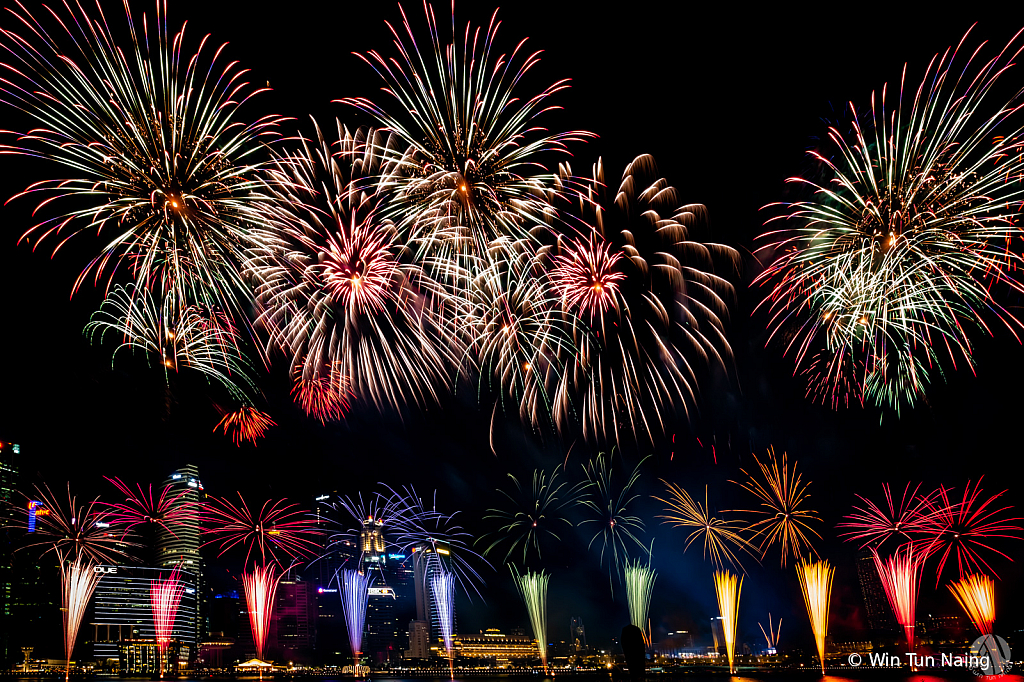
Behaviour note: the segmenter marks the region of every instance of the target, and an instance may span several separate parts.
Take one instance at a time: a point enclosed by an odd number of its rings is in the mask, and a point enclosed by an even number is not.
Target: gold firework
[[[832,580],[834,576],[834,569],[827,561],[807,562],[801,560],[797,568],[798,577],[805,601],[820,661],[823,675],[825,670],[824,664],[825,642],[828,626],[828,612]]]
[[[712,562],[721,569],[725,560],[735,567],[742,568],[742,564],[730,547],[745,551],[753,555],[754,547],[738,533],[742,529],[736,522],[711,516],[707,501],[707,486],[705,492],[705,502],[703,506],[679,486],[662,480],[667,486],[668,500],[655,496],[655,499],[665,504],[667,513],[658,517],[671,525],[692,529],[686,540],[684,551],[702,536],[704,541],[704,557],[710,554]]]
[[[951,583],[948,587],[967,614],[982,636],[992,634],[995,617],[995,605],[994,582],[992,578],[984,574],[972,574]]]
[[[743,577],[726,571],[715,571],[714,576],[716,592],[722,623],[728,660],[731,674],[735,672],[735,643],[738,618],[738,607]]]

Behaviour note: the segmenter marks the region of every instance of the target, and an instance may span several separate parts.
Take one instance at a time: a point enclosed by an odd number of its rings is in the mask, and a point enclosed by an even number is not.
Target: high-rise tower
[[[196,603],[197,627],[194,640],[198,642],[205,634],[203,626],[206,618],[203,601],[205,583],[203,577],[204,566],[200,552],[200,514],[206,496],[195,465],[188,464],[171,473],[163,483],[167,496],[178,504],[187,505],[183,518],[170,529],[161,527],[157,533],[155,552],[155,566],[163,568],[169,568],[179,564],[195,576],[198,598]]]

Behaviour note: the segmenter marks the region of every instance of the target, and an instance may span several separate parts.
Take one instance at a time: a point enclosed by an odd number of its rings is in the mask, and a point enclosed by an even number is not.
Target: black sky
[[[1024,10],[972,3],[951,14],[912,4],[763,7],[752,12],[728,2],[696,6],[626,3],[601,11],[592,3],[523,1],[501,8],[500,49],[509,50],[523,37],[544,53],[523,91],[530,95],[557,79],[572,78],[572,89],[556,96],[563,109],[544,117],[550,128],[595,131],[600,139],[572,147],[577,172],[603,155],[610,182],[637,153],[651,153],[685,201],[707,204],[715,237],[749,254],[767,214],[760,207],[789,197],[784,179],[805,170],[805,150],[817,146],[829,123],[845,124],[848,99],[865,106],[873,89],[898,81],[904,62],[915,84],[933,54],[956,42],[977,21],[969,41],[1003,45],[1024,22]],[[473,530],[508,472],[524,479],[534,467],[563,462],[571,443],[537,440],[514,425],[499,423],[492,453],[487,420],[465,391],[439,408],[400,417],[358,412],[345,424],[321,428],[290,407],[284,379],[276,372],[263,381],[270,411],[281,425],[257,448],[238,448],[211,432],[213,408],[202,392],[182,387],[167,419],[160,378],[136,362],[109,363],[111,346],[92,347],[80,333],[103,293],[87,288],[69,301],[72,282],[97,244],[85,235],[51,260],[51,246],[14,245],[30,221],[30,203],[20,199],[0,208],[0,290],[4,291],[0,354],[0,438],[23,443],[25,456],[18,464],[28,478],[105,492],[102,475],[155,482],[186,461],[200,465],[207,490],[220,495],[237,489],[254,498],[287,495],[304,500],[321,491],[355,492],[379,481],[437,491],[441,508],[464,509],[465,526]],[[657,506],[645,497],[661,490],[658,477],[676,481],[695,493],[707,483],[720,510],[744,505],[744,498],[729,481],[770,445],[800,461],[822,517],[823,553],[838,563],[839,623],[856,624],[858,603],[851,547],[835,541],[834,525],[860,492],[877,498],[884,480],[901,487],[909,480],[959,486],[984,474],[990,492],[1009,487],[1008,500],[1020,509],[1022,497],[1014,463],[1020,458],[1022,347],[1004,331],[977,342],[977,377],[963,371],[933,385],[927,403],[897,419],[871,410],[830,411],[807,403],[789,362],[765,346],[764,319],[750,314],[759,294],[745,290],[758,265],[748,256],[731,335],[740,381],[709,389],[693,429],[682,423],[650,452],[638,491],[660,574],[652,617],[670,630],[705,622],[714,610],[709,567],[695,548],[683,556],[680,533],[656,524]],[[250,2],[170,2],[172,24],[187,19],[193,40],[208,32],[273,92],[246,105],[251,117],[274,112],[304,121],[367,123],[334,99],[357,96],[383,99],[373,70],[350,53],[373,49],[394,54],[385,21],[401,21],[395,4],[290,2],[269,13]],[[549,622],[555,640],[579,612],[600,644],[627,620],[623,594],[613,602],[585,526],[551,551],[544,565],[553,572]],[[808,636],[796,580],[767,561],[768,568],[751,567],[741,606],[741,628],[751,643],[768,610],[789,620],[782,640]],[[524,622],[506,568],[488,573],[487,606],[461,607],[460,622],[466,630]],[[0,156],[4,198],[61,170],[17,156]],[[1024,596],[1012,587],[1022,571],[1002,560],[1001,613],[1015,619]],[[456,8],[458,22],[486,23],[494,6],[464,3]],[[955,605],[932,589],[933,580],[922,589],[922,607],[952,611]],[[593,453],[576,443],[566,459],[573,477]],[[420,5],[405,5],[419,36],[425,31]],[[21,120],[4,109],[0,128],[14,128]],[[1014,557],[1022,556],[1020,542],[1006,547]],[[631,468],[641,454],[629,451],[625,458]],[[1024,88],[1024,72],[1008,77]]]

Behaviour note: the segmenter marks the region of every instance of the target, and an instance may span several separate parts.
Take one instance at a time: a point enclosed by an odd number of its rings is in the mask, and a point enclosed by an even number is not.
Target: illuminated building
[[[434,597],[432,592],[429,588],[430,580],[436,571],[447,562],[450,555],[449,549],[443,543],[421,544],[413,548],[414,592],[416,611],[416,620],[429,622],[430,632],[430,642],[432,647],[440,641],[441,631],[437,608],[434,603]],[[457,633],[457,622],[456,615],[453,610],[452,617],[452,631]]]
[[[713,655],[718,656],[726,656],[726,640],[724,632],[724,625],[722,616],[711,617],[711,626],[713,642]]]
[[[14,494],[17,476],[17,469],[14,462],[14,456],[21,453],[19,444],[0,441],[0,661],[8,661],[15,657],[10,635],[13,627],[12,603],[14,579],[12,526],[14,509]]]
[[[857,572],[869,628],[878,633],[895,631],[897,627],[872,554],[869,550],[862,550],[857,557]]]
[[[121,643],[131,640],[151,640],[155,643],[156,636],[151,605],[151,593],[153,581],[169,576],[169,569],[145,567],[99,565],[94,569],[104,574],[95,591],[92,616],[90,623],[93,627],[94,656],[104,662],[122,658]],[[176,614],[171,638],[178,642],[177,651],[183,666],[197,650],[198,640],[197,603],[197,580],[195,574],[183,569],[180,576],[184,591]],[[143,651],[144,643],[137,643],[138,648],[132,650],[134,664],[153,654]]]
[[[187,464],[170,474],[163,484],[169,498],[176,500],[176,504],[187,504],[189,512],[182,521],[169,530],[162,527],[158,529],[154,551],[155,566],[171,568],[179,564],[195,577],[195,587],[198,595],[205,594],[204,568],[201,555],[200,520],[201,509],[206,496],[195,465]],[[204,625],[206,620],[202,598],[195,603],[197,630],[187,642],[195,646],[206,633]]]
[[[429,635],[430,631],[429,622],[421,620],[412,620],[409,624],[407,632],[409,646],[405,653],[404,658],[421,660],[426,659],[430,656],[430,640]]]
[[[271,642],[276,642],[278,652],[281,659],[296,662],[311,663],[316,639],[317,605],[317,596],[316,589],[311,583],[287,576],[279,582],[271,629]]]
[[[572,616],[570,626],[570,649],[572,653],[579,653],[587,650],[587,645],[585,631],[583,621],[581,616]]]
[[[371,517],[363,521],[359,539],[359,549],[362,556],[360,570],[373,576],[373,582],[369,592],[363,638],[364,653],[376,664],[399,659],[406,646],[407,631],[400,625],[408,622],[413,614],[414,605],[413,582],[416,578],[412,560],[404,554],[388,553],[385,537],[384,523]]]
[[[156,640],[151,638],[132,638],[121,640],[118,646],[119,671],[123,675],[146,675],[157,676],[161,673],[160,656],[160,648]],[[187,647],[183,647],[178,640],[172,639],[166,649],[166,658],[162,667],[163,671],[172,675],[187,667]]]
[[[466,662],[490,665],[496,667],[507,667],[511,665],[525,665],[535,663],[540,657],[537,640],[527,636],[506,635],[497,629],[488,629],[477,634],[458,634],[452,639],[455,658],[470,659]],[[443,646],[436,647],[438,655],[443,655]]]

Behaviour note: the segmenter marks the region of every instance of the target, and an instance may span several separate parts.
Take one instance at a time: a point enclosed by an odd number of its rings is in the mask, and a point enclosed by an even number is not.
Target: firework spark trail
[[[251,443],[255,448],[257,440],[264,437],[268,429],[276,424],[270,416],[250,406],[242,406],[237,411],[226,413],[213,430],[215,434],[219,428],[226,435],[230,434],[234,444],[240,447],[243,441]]]
[[[72,559],[62,550],[57,550],[61,574],[62,591],[61,589],[64,630],[64,642],[66,661],[66,681],[69,677],[71,657],[81,622],[89,602],[103,574],[94,570],[96,565],[90,556],[83,553],[78,554]]]
[[[849,541],[860,542],[861,548],[872,546],[877,548],[891,538],[895,538],[901,543],[913,542],[924,536],[935,512],[934,501],[936,493],[925,495],[919,494],[921,484],[916,485],[911,492],[911,484],[908,483],[898,504],[896,502],[888,483],[882,483],[886,503],[881,506],[861,495],[857,495],[864,506],[854,506],[854,513],[844,516],[845,521],[837,524],[837,528],[850,528],[847,532],[840,533],[840,537],[846,537]]]
[[[275,563],[282,567],[288,562],[300,560],[316,553],[320,547],[311,539],[320,533],[312,516],[296,505],[285,500],[267,501],[256,511],[251,510],[239,492],[239,504],[225,498],[209,497],[203,509],[206,525],[203,530],[208,537],[203,546],[217,544],[218,557],[238,546],[246,550],[245,564],[254,559],[263,564]]]
[[[734,289],[721,272],[735,270],[740,258],[733,248],[695,239],[706,222],[705,206],[680,203],[676,190],[660,177],[652,156],[640,155],[625,167],[617,193],[604,181],[604,167],[599,159],[590,178],[575,177],[567,164],[563,164],[558,175],[564,218],[553,253],[550,278],[566,313],[575,316],[575,344],[581,351],[570,359],[570,381],[581,412],[584,432],[590,439],[618,444],[622,433],[630,433],[638,441],[653,441],[680,409],[688,413],[696,406],[703,366],[717,365],[730,372],[732,352],[724,333]]]
[[[220,384],[237,400],[248,402],[257,389],[251,377],[253,367],[239,349],[240,338],[237,330],[226,316],[202,305],[183,305],[172,297],[165,296],[159,301],[150,289],[133,285],[125,286],[117,285],[108,294],[83,331],[94,342],[102,342],[109,333],[120,338],[120,345],[113,351],[112,364],[122,351],[141,352],[149,358],[156,358],[163,369],[166,384],[170,385],[172,375],[186,369],[198,372],[206,379]]]
[[[979,632],[983,636],[992,634],[995,617],[995,585],[992,578],[983,574],[971,574],[948,585],[949,590],[955,597]]]
[[[175,530],[194,517],[196,505],[188,500],[186,491],[174,493],[171,487],[165,485],[161,490],[159,496],[154,497],[152,485],[144,489],[140,483],[134,488],[117,478],[104,477],[126,497],[123,503],[103,503],[107,510],[110,524],[122,531],[125,536],[140,527],[155,525],[177,538]]]
[[[81,505],[76,497],[72,495],[69,483],[66,503],[52,494],[48,486],[35,486],[34,500],[26,499],[29,503],[36,502],[35,528],[31,534],[33,539],[23,547],[46,547],[45,552],[53,551],[70,562],[87,559],[95,564],[116,564],[138,544],[119,535],[114,528],[109,527],[108,519],[112,520],[113,514],[98,498]],[[18,526],[22,527],[22,516],[18,515]],[[26,514],[23,530],[28,531]]]
[[[362,651],[362,640],[369,593],[369,588],[372,584],[373,578],[369,573],[365,574],[353,569],[344,569],[339,573],[340,593],[350,646],[353,656],[353,665],[358,667]]]
[[[781,564],[784,568],[790,555],[796,561],[803,560],[804,554],[817,556],[810,539],[809,534],[821,539],[821,535],[808,524],[813,521],[822,521],[814,510],[803,508],[808,496],[807,489],[809,484],[803,484],[801,475],[796,472],[797,462],[793,463],[792,469],[788,468],[786,452],[782,454],[781,465],[773,450],[769,449],[769,462],[763,462],[753,455],[762,475],[763,481],[741,469],[748,479],[738,485],[755,495],[761,502],[758,509],[745,511],[765,517],[745,529],[753,534],[753,540],[762,535],[762,540],[758,549],[764,558],[768,549],[778,541],[781,548]]]
[[[624,573],[627,600],[631,623],[640,629],[644,636],[645,644],[649,647],[652,642],[648,616],[653,587],[656,577],[656,572],[650,566],[641,564],[640,560],[636,559],[633,563],[627,562]]]
[[[307,378],[303,378],[301,368],[297,368],[291,395],[295,401],[307,415],[318,420],[325,425],[329,422],[342,420],[351,408],[351,398],[354,397],[348,379],[329,371],[327,376],[318,375]]]
[[[484,520],[493,519],[502,524],[493,534],[494,538],[483,552],[484,556],[507,541],[509,546],[503,561],[508,562],[518,548],[522,550],[520,561],[526,565],[529,551],[534,550],[538,561],[541,557],[541,540],[549,536],[560,543],[561,539],[554,528],[564,525],[571,529],[574,525],[564,515],[564,510],[579,503],[579,499],[587,484],[583,482],[572,484],[558,480],[563,471],[561,466],[557,466],[550,475],[539,469],[534,470],[530,488],[526,490],[512,474],[508,474],[515,487],[513,494],[501,489],[497,490],[510,505],[505,509],[489,508],[485,513]]]
[[[826,561],[809,562],[801,560],[797,568],[798,576],[815,640],[823,675],[825,674],[824,660],[825,650],[825,644],[828,628],[828,614],[832,582],[834,575],[834,568]]]
[[[434,272],[459,290],[461,277],[451,278],[452,265],[473,272],[476,262],[487,262],[487,249],[507,238],[531,240],[529,228],[544,221],[551,209],[546,197],[550,185],[536,156],[545,153],[568,154],[566,144],[594,136],[580,131],[551,133],[537,124],[537,117],[553,108],[547,100],[569,85],[565,79],[532,96],[518,94],[524,77],[539,61],[539,52],[528,54],[522,40],[509,55],[492,53],[500,23],[495,12],[485,32],[468,24],[460,45],[454,14],[451,18],[451,42],[444,42],[432,7],[423,3],[430,36],[429,51],[421,53],[412,26],[400,6],[405,36],[389,23],[399,57],[390,60],[374,50],[360,57],[385,81],[385,91],[395,98],[388,107],[360,98],[339,100],[369,114],[401,140],[388,154],[393,171],[381,181],[389,199],[388,214],[396,220],[408,243],[417,245],[418,259],[440,264]]]
[[[998,577],[997,573],[982,556],[981,551],[988,551],[1012,561],[1011,557],[993,546],[993,541],[1001,539],[1024,539],[1024,528],[1020,523],[1024,519],[1017,517],[1007,517],[1002,514],[1013,508],[1008,505],[995,509],[998,498],[1005,494],[1005,490],[990,497],[983,497],[980,478],[973,486],[968,480],[962,498],[951,500],[949,493],[953,490],[941,487],[926,502],[928,513],[923,525],[923,537],[914,544],[924,557],[938,556],[938,564],[936,572],[936,588],[938,588],[947,560],[955,554],[960,579],[970,573],[987,571]]]
[[[722,620],[723,629],[728,660],[731,674],[735,672],[734,662],[736,633],[738,621],[738,608],[743,578],[726,570],[714,572],[714,579],[717,599]]]
[[[167,663],[167,649],[173,636],[174,623],[179,605],[185,590],[185,586],[180,579],[181,570],[179,566],[175,566],[168,578],[154,580],[151,586],[150,604],[153,616],[155,635],[159,651],[159,675],[163,678]],[[246,595],[248,601],[248,591]]]
[[[538,573],[528,571],[521,575],[514,573],[516,584],[527,608],[534,635],[537,641],[542,664],[547,675],[547,589],[550,576],[543,571]]]
[[[890,604],[898,623],[903,627],[909,649],[914,651],[914,637],[916,605],[923,565],[923,558],[915,552],[912,545],[906,544],[899,547],[893,554],[883,561],[876,550],[872,550],[874,561]]]
[[[777,625],[777,628],[773,630],[771,618],[771,614],[769,612],[769,628],[766,630],[759,622],[759,626],[766,639],[768,649],[777,651],[778,644],[781,634],[781,627],[782,619],[780,618]]]
[[[684,546],[684,551],[699,539],[704,538],[704,558],[710,556],[713,564],[720,569],[727,560],[734,567],[743,568],[740,560],[730,547],[743,551],[756,558],[756,548],[740,534],[742,524],[710,515],[710,510],[707,500],[708,491],[706,486],[704,506],[695,500],[680,486],[661,480],[667,486],[668,500],[654,495],[654,499],[666,505],[666,514],[657,516],[670,525],[692,529]]]
[[[431,572],[429,587],[437,609],[437,614],[441,637],[445,648],[446,655],[449,660],[451,676],[454,680],[453,665],[453,650],[454,606],[454,576],[438,562],[437,568]]]
[[[1019,180],[1024,172],[1024,129],[1014,119],[1020,94],[1003,101],[998,80],[1017,57],[1019,32],[997,56],[985,62],[975,50],[950,49],[932,60],[919,87],[908,86],[905,69],[894,107],[884,88],[879,98],[872,94],[870,119],[863,122],[851,102],[853,134],[845,136],[833,127],[828,131],[833,150],[809,152],[827,176],[823,183],[792,177],[815,193],[812,199],[784,205],[778,218],[794,225],[761,235],[776,260],[754,281],[773,287],[760,304],[770,316],[769,326],[799,367],[813,372],[808,394],[833,405],[866,401],[896,409],[916,403],[924,394],[931,374],[962,359],[972,368],[970,333],[976,328],[990,334],[989,320],[999,320],[1017,337],[1022,325],[997,299],[999,292],[1024,290],[1016,275],[1022,260],[1010,247],[1023,234],[1014,217],[1024,189]],[[957,60],[960,52],[969,55],[965,64]]]
[[[380,409],[432,405],[449,386],[452,367],[458,367],[463,355],[458,335],[438,318],[434,299],[444,297],[412,260],[393,223],[382,215],[383,199],[374,187],[379,175],[388,173],[386,154],[392,136],[373,129],[360,129],[352,133],[338,123],[336,152],[316,125],[316,140],[300,138],[301,148],[276,155],[264,191],[268,199],[261,204],[262,222],[269,227],[261,232],[259,247],[251,249],[245,266],[255,279],[260,324],[269,334],[268,344],[289,354],[293,374],[304,382],[326,382],[337,393],[349,392]]]
[[[272,620],[277,588],[282,574],[278,573],[275,564],[272,563],[256,567],[250,572],[245,570],[242,575],[243,585],[251,628],[258,659],[264,661],[264,651]]]
[[[580,503],[591,511],[593,517],[585,520],[579,524],[597,523],[599,527],[588,544],[588,551],[598,538],[602,539],[600,561],[603,566],[606,552],[609,556],[609,581],[611,587],[613,575],[621,577],[623,562],[628,559],[630,547],[635,546],[647,550],[634,533],[643,531],[644,525],[639,516],[629,513],[630,505],[640,496],[632,491],[640,476],[640,467],[647,457],[640,460],[620,489],[614,480],[613,455],[599,454],[597,458],[583,467],[588,483],[585,494]]]
[[[125,2],[125,23],[114,32],[103,14],[91,18],[80,5],[65,5],[66,16],[50,10],[54,31],[25,10],[9,10],[26,30],[25,36],[9,31],[0,32],[0,44],[9,56],[8,74],[0,87],[3,101],[33,117],[38,127],[20,137],[17,146],[0,146],[0,153],[24,154],[46,159],[69,170],[73,177],[36,183],[22,194],[44,194],[40,207],[56,198],[83,199],[84,205],[32,227],[23,238],[58,239],[57,250],[67,241],[64,232],[113,232],[98,256],[86,266],[75,285],[75,290],[93,273],[96,280],[127,269],[139,289],[156,290],[159,298],[170,297],[180,309],[200,302],[226,312],[241,313],[244,307],[237,297],[247,291],[238,267],[249,241],[248,225],[255,221],[256,155],[262,148],[261,139],[274,133],[279,117],[267,116],[247,125],[237,118],[238,108],[263,89],[250,88],[236,62],[218,64],[224,45],[210,57],[205,37],[193,57],[183,51],[187,41],[183,30],[172,36],[165,2],[157,1],[155,24],[144,14],[141,31]]]

